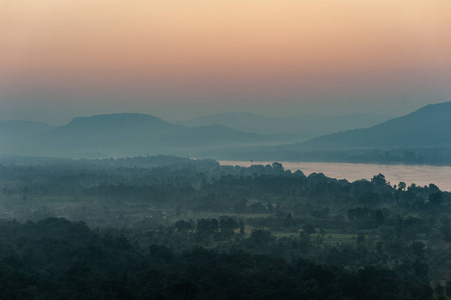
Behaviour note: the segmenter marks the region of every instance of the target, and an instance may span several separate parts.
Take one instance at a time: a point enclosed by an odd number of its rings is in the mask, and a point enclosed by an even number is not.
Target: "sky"
[[[75,116],[120,112],[140,112],[152,114],[168,120],[182,120],[208,113],[248,111],[265,115],[288,116],[307,114],[340,114],[372,112],[395,116],[406,114],[427,104],[451,101],[451,1],[447,0],[239,0],[76,0],[0,0],[0,120],[33,120],[62,125]]]

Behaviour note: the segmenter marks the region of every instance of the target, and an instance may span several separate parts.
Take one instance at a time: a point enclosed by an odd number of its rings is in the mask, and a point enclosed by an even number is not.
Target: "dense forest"
[[[0,162],[0,294],[2,299],[325,299],[444,299],[451,297],[451,194],[440,190],[436,185],[420,186],[387,182],[383,174],[375,174],[372,179],[351,182],[329,178],[319,172],[307,176],[301,171],[286,171],[280,163],[242,167],[220,166],[218,162],[167,156],[85,160],[39,158],[4,158]]]

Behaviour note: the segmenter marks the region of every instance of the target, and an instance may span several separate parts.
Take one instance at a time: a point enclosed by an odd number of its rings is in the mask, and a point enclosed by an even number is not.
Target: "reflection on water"
[[[286,170],[300,170],[307,176],[312,173],[323,173],[329,177],[341,179],[346,179],[351,182],[356,180],[363,179],[369,180],[375,175],[382,173],[391,184],[397,184],[401,181],[405,182],[408,186],[413,183],[420,186],[428,185],[433,183],[443,190],[447,191],[451,191],[451,166],[408,165],[391,165],[369,164],[339,163],[294,162],[281,162]],[[221,165],[236,165],[246,167],[260,164],[264,165],[273,163],[271,162],[230,161],[219,161]]]

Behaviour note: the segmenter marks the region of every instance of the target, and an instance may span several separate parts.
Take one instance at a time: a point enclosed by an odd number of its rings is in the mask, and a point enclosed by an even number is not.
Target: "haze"
[[[159,1],[61,1],[1,0],[0,5],[0,119],[38,120],[62,125],[75,116],[117,112],[146,112],[166,119],[179,120],[214,112],[247,111],[274,116],[280,116],[310,113],[322,114],[368,112],[401,115],[425,105],[449,100],[451,72],[451,3],[447,1],[366,1],[344,0],[329,2],[308,0],[256,1],[185,1],[181,0]]]
[[[0,299],[400,299],[451,299],[451,0],[331,0],[145,0],[0,0]]]

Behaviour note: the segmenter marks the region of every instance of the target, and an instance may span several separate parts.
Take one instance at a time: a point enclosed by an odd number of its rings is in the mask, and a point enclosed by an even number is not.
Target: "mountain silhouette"
[[[388,116],[370,113],[365,113],[346,115],[326,115],[322,116],[312,115],[302,115],[290,117],[268,117],[246,112],[239,112],[235,113],[227,113],[206,115],[193,119],[179,123],[186,126],[197,126],[220,125],[241,131],[277,135],[281,143],[285,141],[288,143],[293,142],[298,142],[302,140],[306,140],[323,135],[340,131],[358,128],[365,128],[379,123],[388,120]]]
[[[181,125],[171,124],[151,115],[134,113],[120,113],[116,114],[98,115],[88,117],[79,117],[75,118],[67,124],[46,132],[40,133],[26,139],[18,139],[14,149],[9,148],[10,152],[27,155],[82,157],[123,156],[131,155],[158,154],[162,153],[184,155],[193,149],[204,148],[214,148],[228,145],[261,143],[267,140],[267,136],[251,133],[242,132],[222,126],[205,126],[189,128]]]
[[[280,147],[285,149],[308,148],[333,149],[360,148],[366,148],[403,147],[407,148],[420,147],[426,148],[437,147],[451,147],[451,102],[446,102],[438,104],[428,105],[416,111],[404,116],[396,118],[368,128],[352,130],[322,136],[305,142],[288,145]]]

